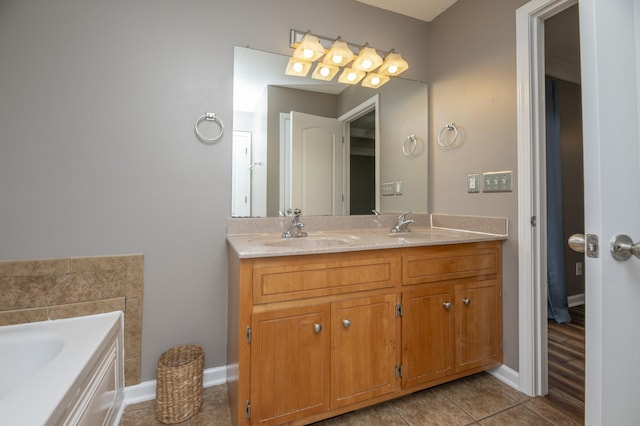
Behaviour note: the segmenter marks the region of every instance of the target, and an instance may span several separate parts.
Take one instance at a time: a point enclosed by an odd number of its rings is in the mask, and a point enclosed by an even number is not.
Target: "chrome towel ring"
[[[413,156],[416,150],[417,146],[417,140],[416,135],[412,134],[407,137],[403,143],[402,151],[405,156],[409,157]]]
[[[454,124],[453,121],[452,123],[446,124],[440,131],[437,139],[440,146],[444,147],[448,147],[452,145],[456,140],[458,136],[458,130]],[[449,132],[453,131],[454,133],[453,137],[447,142],[443,142],[443,135],[444,131]]]
[[[195,125],[195,132],[199,139],[204,143],[209,144],[218,140],[223,135],[224,131],[224,125],[221,119],[214,113],[206,113],[201,116],[196,120]],[[207,138],[203,136],[200,132],[198,128],[199,125],[202,120],[213,121],[217,123],[220,128],[220,131],[218,135],[212,138]]]

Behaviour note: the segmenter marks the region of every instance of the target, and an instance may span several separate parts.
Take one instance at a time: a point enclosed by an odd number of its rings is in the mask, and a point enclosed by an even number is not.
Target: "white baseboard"
[[[134,404],[155,399],[156,397],[156,380],[149,380],[136,385],[126,387],[124,390],[124,406]],[[213,386],[226,383],[226,366],[204,369],[203,382],[203,387],[207,388]]]
[[[583,292],[582,294],[578,294],[574,295],[568,297],[568,305],[569,307],[573,307],[583,305],[585,304],[585,295]]]
[[[495,369],[487,371],[488,373],[495,377],[502,382],[515,389],[519,391],[520,390],[519,382],[520,384],[519,372],[514,370],[507,366],[503,364],[503,365]]]

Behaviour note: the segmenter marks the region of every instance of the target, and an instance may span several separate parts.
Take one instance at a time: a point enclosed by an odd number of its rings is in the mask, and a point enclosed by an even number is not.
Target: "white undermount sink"
[[[310,235],[312,236],[288,238],[272,239],[263,241],[262,244],[266,246],[275,247],[300,248],[321,248],[348,245],[351,244],[357,240],[357,237],[345,235],[333,236],[326,235],[320,236]]]

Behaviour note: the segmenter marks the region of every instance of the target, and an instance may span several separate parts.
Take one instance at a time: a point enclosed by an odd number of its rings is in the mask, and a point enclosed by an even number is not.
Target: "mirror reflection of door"
[[[354,215],[362,215],[371,214],[376,208],[375,187],[375,111],[374,109],[363,116],[353,121],[349,124],[350,128],[349,133],[349,214]]]
[[[292,111],[290,116],[291,122],[291,141],[290,145],[291,171],[290,177],[291,199],[291,205],[286,206],[286,210],[298,208],[306,215],[343,215],[343,152],[342,123],[337,119],[318,116]]]
[[[251,133],[244,131],[233,131],[232,166],[233,173],[232,182],[232,216],[237,217],[251,217]]]

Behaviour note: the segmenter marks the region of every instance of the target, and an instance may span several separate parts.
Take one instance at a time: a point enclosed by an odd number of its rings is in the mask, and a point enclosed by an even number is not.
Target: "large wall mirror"
[[[234,81],[232,217],[258,217],[288,215],[297,207],[306,215],[341,215],[372,214],[373,209],[383,213],[413,212],[428,213],[428,93],[426,83],[397,78],[376,89],[284,75],[288,60],[287,56],[236,46],[234,53]]]

